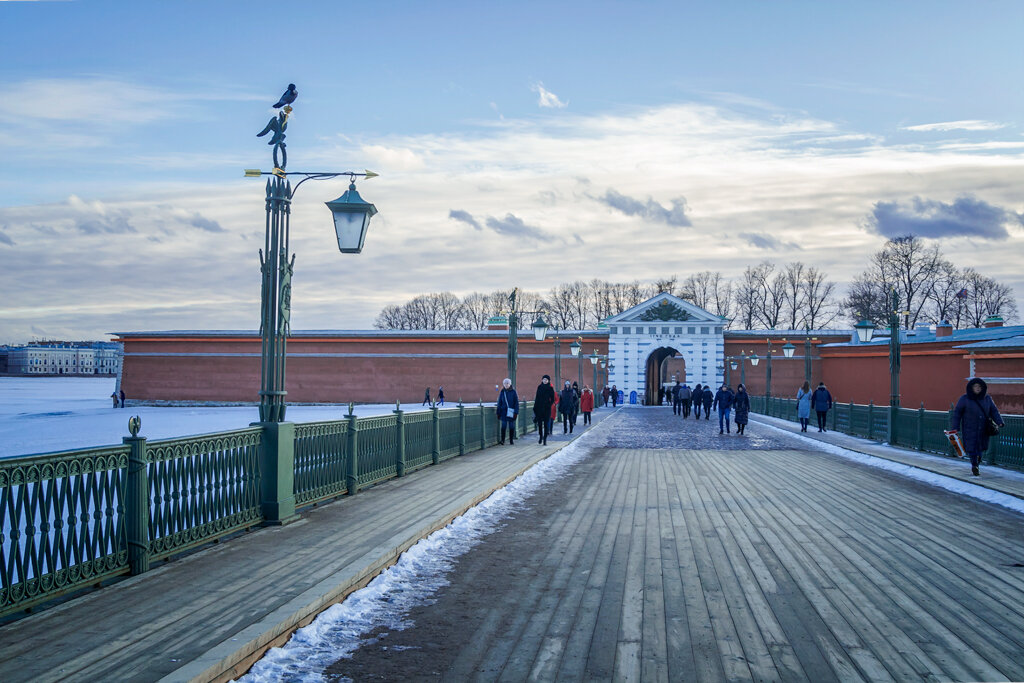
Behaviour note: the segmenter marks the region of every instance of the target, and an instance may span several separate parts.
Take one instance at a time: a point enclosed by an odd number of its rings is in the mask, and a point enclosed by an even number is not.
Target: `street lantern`
[[[377,213],[376,207],[372,204],[365,202],[357,192],[355,182],[350,182],[348,190],[338,198],[326,203],[333,215],[339,249],[341,253],[361,253],[371,217]]]
[[[876,326],[870,321],[866,319],[862,319],[861,321],[854,325],[860,342],[863,343],[867,343],[871,341]]]
[[[760,358],[752,351],[750,356],[749,357],[752,366],[757,366],[759,362]]]
[[[589,358],[592,365],[596,365],[601,356],[598,353],[598,349],[595,349],[593,354],[590,355]]]
[[[730,366],[732,370],[736,370],[738,367],[738,362],[734,359],[730,361]]]
[[[787,359],[793,357],[794,353],[796,347],[792,343],[788,342],[783,346],[783,351],[784,355]]]
[[[571,353],[573,357],[578,357],[582,346],[577,339],[570,346]]]
[[[532,327],[536,341],[541,342],[545,340],[548,328],[548,325],[539,314],[537,320],[533,323]]]

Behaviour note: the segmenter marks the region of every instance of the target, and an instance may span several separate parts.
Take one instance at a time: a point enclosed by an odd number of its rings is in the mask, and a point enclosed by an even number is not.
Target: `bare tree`
[[[804,324],[812,329],[820,329],[833,323],[840,316],[840,310],[835,300],[836,284],[832,281],[828,280],[823,272],[814,267],[805,269],[802,284],[805,315],[803,319]]]
[[[964,280],[966,284],[967,296],[961,300],[965,311],[965,321],[967,327],[981,327],[989,316],[1002,316],[1006,322],[1016,319],[1018,311],[1012,289],[1008,286],[980,273],[972,268],[965,268],[963,272]]]
[[[680,285],[679,297],[691,302],[702,309],[709,310],[715,297],[714,274],[710,271],[701,271],[687,276]]]
[[[785,307],[784,315],[789,329],[797,329],[803,326],[806,320],[807,314],[805,305],[806,301],[806,292],[805,279],[807,269],[802,262],[796,261],[787,265],[782,273],[783,279],[782,293]]]
[[[938,269],[925,295],[928,301],[924,317],[934,323],[948,321],[957,329],[961,328],[966,317],[966,308],[964,299],[960,294],[966,283],[963,272],[948,261],[944,261]]]
[[[754,329],[757,319],[755,313],[759,290],[754,268],[748,267],[737,284],[733,289],[733,296],[736,306],[736,323],[740,325],[742,329]]]
[[[402,306],[396,305],[389,305],[384,307],[375,319],[374,326],[378,329],[408,329],[404,312]]]
[[[655,295],[665,293],[676,295],[678,283],[678,277],[674,274],[668,278],[655,280],[653,287]]]

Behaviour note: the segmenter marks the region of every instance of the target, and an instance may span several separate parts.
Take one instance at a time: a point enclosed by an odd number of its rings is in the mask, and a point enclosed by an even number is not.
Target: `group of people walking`
[[[817,418],[818,432],[826,432],[828,411],[833,407],[833,398],[823,382],[819,383],[818,387],[812,392],[810,388],[810,382],[805,381],[796,394],[798,418],[801,426],[801,432],[807,432],[811,409],[815,411]]]
[[[692,389],[685,383],[677,381],[675,386],[666,388],[667,399],[672,402],[673,414],[687,419],[692,412],[698,421],[701,417],[702,408],[705,421],[709,420],[711,411],[716,410],[719,416],[720,434],[731,433],[730,420],[736,424],[738,434],[743,434],[749,421],[750,401],[745,385],[739,384],[734,392],[728,385],[724,384],[714,393],[709,385],[696,384]]]
[[[437,393],[437,404],[443,407],[445,402],[445,398],[443,386],[439,386]],[[430,387],[426,387],[423,401],[421,405],[432,405],[431,393]]]
[[[561,420],[564,434],[571,434],[577,425],[579,416],[583,415],[583,425],[590,425],[595,403],[595,394],[587,384],[581,391],[577,382],[565,381],[562,390],[556,393],[549,375],[544,375],[536,391],[533,410],[535,422],[538,428],[538,444],[545,444],[553,429],[556,418]],[[496,405],[497,415],[500,422],[499,445],[503,445],[508,435],[509,445],[513,444],[519,412],[519,397],[509,378],[505,378]],[[607,403],[608,397],[602,393],[602,397]]]

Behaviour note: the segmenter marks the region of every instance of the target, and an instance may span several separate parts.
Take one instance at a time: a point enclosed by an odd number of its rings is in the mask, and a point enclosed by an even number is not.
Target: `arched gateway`
[[[675,377],[693,386],[697,383],[719,385],[724,381],[724,327],[728,321],[671,294],[663,293],[605,321],[609,330],[609,359],[611,363],[609,382],[628,395],[634,390],[648,405],[657,404],[658,388],[674,383]]]

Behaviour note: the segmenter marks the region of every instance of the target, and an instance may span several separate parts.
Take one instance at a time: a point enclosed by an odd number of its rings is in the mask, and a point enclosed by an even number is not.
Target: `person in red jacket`
[[[584,419],[584,425],[591,424],[591,414],[594,408],[594,395],[591,389],[585,384],[580,401],[580,411],[582,412]]]

